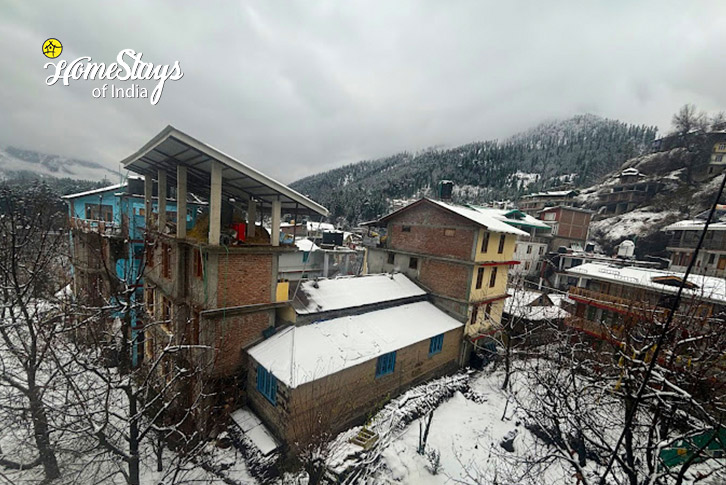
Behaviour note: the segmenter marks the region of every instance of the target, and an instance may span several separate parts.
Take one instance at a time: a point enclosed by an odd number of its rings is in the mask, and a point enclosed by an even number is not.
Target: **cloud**
[[[203,5],[177,2],[72,2],[59,9],[54,1],[26,2],[18,0],[0,8],[0,38],[7,54],[0,75],[0,143],[88,159],[114,167],[169,123],[286,182],[342,164],[435,145],[452,145],[507,136],[544,120],[587,112],[667,129],[673,112],[689,101],[708,111],[726,109],[726,93],[719,84],[726,75],[726,64],[721,54],[726,41],[726,5],[722,1],[681,3],[660,0],[598,2],[555,1],[549,2],[319,1],[216,2]],[[161,64],[182,63],[183,79],[167,83],[161,101],[154,107],[145,99],[93,99],[89,93],[103,82],[76,82],[68,86],[46,86],[41,43],[51,35],[64,42],[63,60],[87,55],[100,62],[111,62],[122,48],[144,52],[144,60]]]

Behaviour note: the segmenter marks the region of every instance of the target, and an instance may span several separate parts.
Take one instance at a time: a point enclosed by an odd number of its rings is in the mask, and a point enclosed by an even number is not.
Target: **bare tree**
[[[684,104],[677,113],[673,115],[672,122],[673,127],[676,133],[684,135],[688,134],[694,131],[705,131],[708,127],[708,118],[706,114],[702,112],[698,113],[696,106],[692,104]]]
[[[2,396],[1,411],[15,416],[20,421],[29,415],[30,431],[38,457],[22,461],[13,458],[13,453],[7,449],[0,451],[0,465],[17,470],[42,465],[46,482],[61,476],[50,421],[50,407],[47,390],[52,388],[55,375],[50,365],[50,352],[63,328],[64,320],[52,303],[54,293],[66,283],[59,275],[60,255],[67,236],[62,229],[63,213],[57,197],[45,185],[36,185],[25,191],[2,185],[0,189],[0,336],[3,346],[0,356],[0,392]],[[22,450],[27,443],[17,443],[14,451]],[[15,429],[6,427],[4,433],[11,433]]]
[[[168,484],[180,477],[181,465],[199,457],[199,445],[205,435],[198,430],[206,415],[205,408],[213,397],[205,394],[205,381],[213,359],[210,347],[190,343],[187,333],[172,334],[172,321],[155,319],[153,315],[147,315],[137,293],[143,274],[143,264],[136,273],[127,268],[119,273],[102,234],[93,232],[82,235],[99,242],[89,245],[98,251],[90,256],[101,262],[105,293],[87,303],[81,295],[76,306],[77,326],[84,338],[63,341],[55,353],[59,371],[66,377],[65,382],[72,397],[73,411],[78,416],[75,431],[102,451],[99,461],[105,460],[105,465],[98,468],[99,476],[120,474],[129,485],[140,485],[142,459],[156,460],[156,471],[161,471],[164,446],[177,450],[177,461],[167,468]],[[145,352],[146,361],[140,361]]]

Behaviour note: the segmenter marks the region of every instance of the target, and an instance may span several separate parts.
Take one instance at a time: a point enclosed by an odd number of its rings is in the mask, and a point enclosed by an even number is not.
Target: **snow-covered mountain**
[[[675,147],[671,149],[647,154],[629,159],[615,170],[603,177],[599,183],[583,189],[577,199],[583,207],[598,211],[601,206],[600,202],[605,194],[612,192],[614,186],[618,185],[621,173],[627,169],[635,169],[643,176],[638,182],[647,183],[657,183],[661,186],[656,193],[646,198],[630,211],[615,215],[596,214],[590,226],[590,238],[606,249],[611,248],[626,239],[636,240],[636,252],[641,255],[647,254],[664,256],[666,234],[662,233],[662,228],[676,221],[692,217],[705,210],[711,205],[722,178],[718,176],[709,178],[697,176],[699,170],[708,160],[708,152],[701,149],[695,150],[682,147]]]
[[[29,172],[41,176],[50,176],[60,178],[68,178],[88,180],[100,180],[117,176],[113,171],[98,163],[89,161],[42,153],[35,151],[8,146],[9,147],[0,147],[0,178],[7,178],[18,172]]]

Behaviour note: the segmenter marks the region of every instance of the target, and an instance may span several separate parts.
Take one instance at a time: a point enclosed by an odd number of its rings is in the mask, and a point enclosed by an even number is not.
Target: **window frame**
[[[409,225],[402,225],[401,228],[401,232],[411,233],[411,226]]]
[[[261,394],[274,406],[276,406],[277,384],[277,380],[275,376],[262,365],[258,364],[257,366],[256,383],[256,389]]]
[[[488,249],[490,234],[488,231],[484,231],[480,251],[481,253],[485,253],[488,252]]]
[[[409,266],[408,264],[409,269],[417,270],[418,268],[418,257],[410,257],[409,260]]]
[[[498,251],[498,254],[503,254],[506,240],[506,235],[502,233],[500,236]]]
[[[429,351],[428,356],[431,357],[441,352],[443,347],[444,334],[443,333],[430,338],[429,347]]]
[[[385,354],[380,355],[377,360],[376,365],[375,377],[378,378],[386,376],[391,374],[395,372],[396,356],[397,351],[393,351]]]
[[[492,288],[496,286],[496,282],[498,269],[495,265],[491,270],[489,284],[489,288]]]
[[[483,284],[483,280],[485,269],[484,267],[479,267],[477,271],[477,275],[475,288],[477,289],[481,289]]]
[[[387,259],[387,264],[391,264],[391,265],[395,264],[395,253],[389,251]]]

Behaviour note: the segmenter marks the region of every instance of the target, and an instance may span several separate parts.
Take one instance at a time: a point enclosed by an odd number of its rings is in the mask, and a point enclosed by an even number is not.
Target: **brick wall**
[[[214,375],[230,375],[238,371],[245,363],[246,355],[243,350],[258,341],[262,339],[262,331],[274,324],[274,309],[258,312],[227,316],[203,317],[200,323],[200,344],[213,346],[215,350],[214,369]]]
[[[411,386],[456,370],[463,329],[459,328],[445,333],[442,352],[429,357],[429,339],[422,341],[397,351],[395,369],[393,373],[377,378],[375,374],[377,359],[373,359],[337,373],[292,389],[285,386],[278,380],[277,406],[273,405],[256,390],[256,362],[250,359],[248,378],[248,396],[250,404],[274,431],[289,442],[303,442],[317,431],[331,431],[336,433],[365,420],[368,415]]]
[[[388,247],[397,250],[429,254],[467,260],[472,260],[473,246],[478,233],[478,227],[462,218],[426,202],[424,202],[403,212],[391,220],[388,225]],[[403,231],[404,225],[411,229],[407,232]]]
[[[219,263],[217,287],[217,306],[221,308],[225,307],[267,303],[273,302],[272,293],[272,286],[273,258],[277,255],[269,254],[247,254],[241,253],[228,255],[221,253],[218,258]]]
[[[420,262],[419,277],[420,282],[435,293],[442,295],[460,299],[467,300],[469,296],[470,275],[473,267],[460,264],[426,258],[422,258]]]

